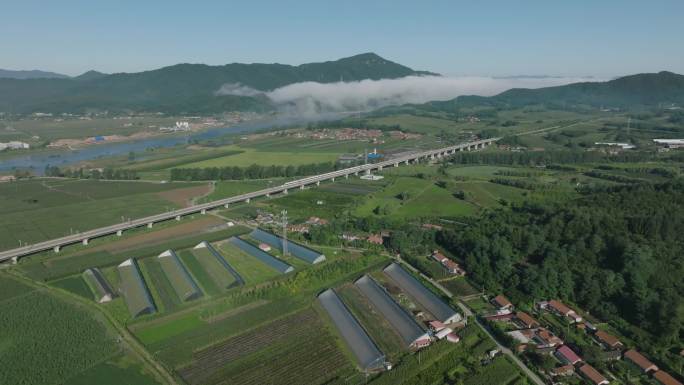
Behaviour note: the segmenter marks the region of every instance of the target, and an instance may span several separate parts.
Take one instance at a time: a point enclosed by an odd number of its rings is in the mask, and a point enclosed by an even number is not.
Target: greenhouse
[[[157,258],[165,275],[171,284],[179,299],[183,301],[189,301],[201,297],[202,293],[201,291],[187,270],[173,250],[167,250],[159,255]]]
[[[293,256],[312,264],[316,264],[325,261],[325,256],[322,254],[313,250],[288,240],[287,242],[288,250]],[[280,237],[268,232],[258,229],[256,229],[251,232],[249,236],[256,240],[267,244],[278,249],[282,252],[283,250],[283,239]]]
[[[384,269],[384,273],[388,276],[405,292],[409,295],[438,320],[444,323],[449,323],[461,321],[461,316],[444,302],[436,295],[427,288],[418,280],[396,263],[393,263]]]
[[[120,277],[120,290],[124,298],[130,313],[133,318],[143,315],[154,313],[156,310],[147,287],[142,277],[137,264],[135,260],[131,258],[122,263],[117,267]]]
[[[364,370],[374,370],[382,368],[385,363],[385,357],[337,295],[331,288],[318,295],[318,299],[330,317],[349,348],[355,356],[360,366]]]
[[[354,283],[358,289],[369,299],[372,304],[392,326],[400,335],[407,346],[410,347],[415,346],[417,341],[429,339],[429,334],[419,326],[411,314],[406,311],[376,282],[369,275],[364,275]]]
[[[91,268],[84,271],[82,276],[85,281],[95,296],[95,300],[99,303],[103,303],[111,301],[115,296],[114,292],[109,284],[104,277],[99,269],[95,268]]]
[[[244,280],[240,275],[210,243],[206,241],[203,241],[195,246],[192,251],[195,256],[199,259],[201,263],[206,261],[203,259],[208,259],[206,265],[227,270],[230,276],[226,279],[218,279],[221,286],[227,287],[239,286],[244,284]],[[217,274],[209,274],[213,276]]]
[[[255,257],[260,261],[278,271],[279,272],[284,274],[289,272],[294,271],[294,268],[288,264],[280,260],[265,252],[245,241],[239,238],[235,237],[231,237],[229,240],[230,243],[237,247],[241,250],[250,255]]]

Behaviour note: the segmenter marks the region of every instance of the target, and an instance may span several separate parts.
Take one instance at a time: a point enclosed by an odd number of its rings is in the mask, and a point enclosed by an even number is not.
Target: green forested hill
[[[493,292],[503,291],[520,302],[527,302],[558,298],[577,304],[583,309],[605,320],[609,320],[643,347],[651,345],[660,349],[679,348],[684,334],[684,239],[684,182],[677,180],[663,185],[641,185],[615,188],[611,191],[593,192],[580,199],[558,204],[527,204],[486,214],[463,232],[448,231],[441,235],[440,243],[453,253],[464,258],[470,277]]]
[[[108,110],[160,111],[171,113],[193,113],[216,112],[227,110],[264,110],[270,108],[266,101],[257,97],[215,95],[222,85],[238,83],[261,91],[265,91],[302,81],[330,82],[369,79],[396,78],[423,73],[384,59],[374,53],[366,53],[334,61],[304,64],[297,66],[278,64],[241,64],[237,63],[218,66],[198,64],[180,64],[146,72],[91,76],[87,76],[71,79],[0,79],[0,111],[23,113],[39,111],[46,112],[82,112],[89,109]]]
[[[531,89],[511,89],[497,95],[489,97],[473,96],[463,96],[447,101],[438,101],[410,107],[418,110],[427,111],[438,111],[453,112],[461,108],[488,106],[500,108],[516,108],[531,105],[544,105],[550,108],[558,108],[562,109],[584,107],[629,108],[643,106],[667,105],[672,103],[682,106],[684,102],[684,75],[666,72],[630,75],[605,82],[588,82],[576,83],[560,86]],[[392,111],[390,107],[386,110]]]

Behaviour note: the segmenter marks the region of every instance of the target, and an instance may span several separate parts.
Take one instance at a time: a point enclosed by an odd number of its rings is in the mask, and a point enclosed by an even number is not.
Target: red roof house
[[[624,357],[642,369],[644,372],[657,371],[658,367],[653,363],[634,349],[631,349],[624,353]]]
[[[611,349],[615,349],[619,348],[623,346],[621,342],[613,335],[609,334],[602,330],[598,330],[595,334],[596,338],[606,347]]]
[[[683,384],[671,376],[667,373],[661,370],[654,372],[654,377],[660,384],[665,385],[683,385]]]
[[[513,307],[513,305],[505,296],[501,295],[497,295],[497,296],[493,298],[492,303],[500,310],[511,310]]]
[[[516,318],[524,327],[528,328],[532,328],[539,327],[540,325],[538,321],[526,313],[519,311],[517,312],[516,313]]]
[[[585,364],[579,368],[580,373],[591,382],[596,385],[604,385],[609,384],[609,381],[594,368],[591,365]]]
[[[563,363],[574,365],[582,360],[575,352],[565,345],[564,345],[556,350],[556,357],[560,359]]]

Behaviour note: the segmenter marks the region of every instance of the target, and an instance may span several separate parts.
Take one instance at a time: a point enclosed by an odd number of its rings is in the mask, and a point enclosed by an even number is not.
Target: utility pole
[[[287,210],[282,210],[281,213],[282,216],[281,221],[282,219],[283,242],[282,247],[284,256],[288,256],[289,254],[288,250],[287,231],[287,225],[288,221],[287,216]]]

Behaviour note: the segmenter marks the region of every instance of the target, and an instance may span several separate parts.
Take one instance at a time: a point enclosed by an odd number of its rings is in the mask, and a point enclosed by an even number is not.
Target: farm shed
[[[288,251],[298,258],[312,264],[319,263],[325,261],[325,256],[315,251],[291,241],[288,239]],[[259,229],[255,229],[250,233],[250,237],[260,242],[265,243],[282,251],[283,249],[283,239],[280,237],[268,232]]]
[[[193,249],[193,254],[198,258],[213,256],[216,262],[217,262],[227,270],[234,279],[234,281],[229,283],[230,284],[224,285],[227,287],[235,285],[244,285],[244,280],[239,274],[225,259],[210,243],[206,241],[202,241],[197,245]],[[209,255],[203,255],[202,251],[206,251]]]
[[[359,289],[370,301],[374,306],[401,336],[403,340],[408,347],[412,347],[416,346],[416,342],[425,338],[429,338],[429,334],[424,330],[420,326],[411,315],[404,310],[385,290],[368,275],[364,275],[354,283]]]
[[[188,301],[196,299],[202,295],[201,291],[190,275],[187,270],[173,250],[167,250],[159,255],[157,258],[165,274],[178,297],[183,301]]]
[[[95,268],[91,268],[84,271],[82,276],[85,281],[95,296],[95,300],[99,303],[103,303],[111,301],[115,296],[115,295],[111,287],[102,274],[99,269]]]
[[[256,247],[241,239],[236,237],[231,237],[228,241],[237,247],[241,250],[255,257],[262,262],[267,265],[284,274],[289,272],[294,271],[294,268],[288,264],[276,258],[269,254],[264,252]]]
[[[363,370],[373,370],[382,368],[385,361],[385,357],[340,299],[331,288],[318,295],[319,301],[330,317],[346,343],[357,359],[360,366]]]
[[[462,318],[460,314],[455,311],[428,289],[420,282],[396,263],[392,263],[383,270],[385,274],[389,276],[401,289],[407,293],[424,308],[441,322],[446,324],[460,321]]]
[[[139,269],[135,260],[131,258],[121,263],[117,268],[121,279],[120,290],[124,298],[130,313],[132,317],[137,317],[141,315],[154,313],[156,310],[153,302],[146,285],[140,273]]]

